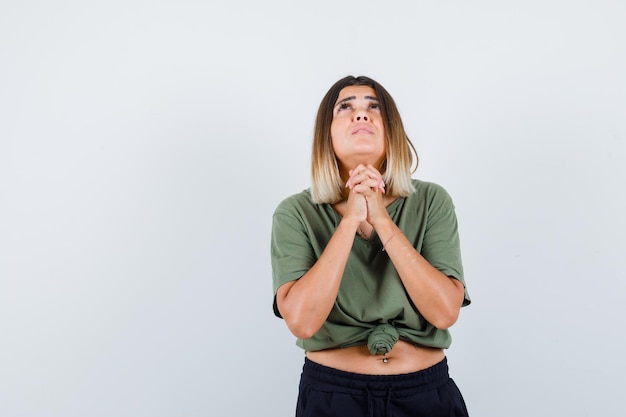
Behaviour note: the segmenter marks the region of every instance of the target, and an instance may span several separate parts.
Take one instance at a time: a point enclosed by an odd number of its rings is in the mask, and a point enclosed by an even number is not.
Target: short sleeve
[[[297,280],[309,270],[317,260],[308,235],[306,224],[296,210],[290,210],[287,204],[283,202],[275,212],[273,216],[270,248],[274,299],[274,312],[276,316],[281,317],[276,305],[276,294],[279,287],[290,281]]]
[[[421,250],[421,254],[436,268],[447,276],[458,280],[463,284],[465,291],[463,306],[468,306],[471,302],[465,283],[462,261],[457,219],[454,205],[452,200],[448,193],[439,186],[437,192],[430,202],[424,238]]]

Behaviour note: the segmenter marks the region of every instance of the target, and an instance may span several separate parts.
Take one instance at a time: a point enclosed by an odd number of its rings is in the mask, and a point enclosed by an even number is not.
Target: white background
[[[324,93],[339,77],[364,74],[381,82],[395,98],[422,161],[415,177],[440,183],[451,193],[457,207],[467,281],[473,301],[453,328],[454,345],[447,351],[453,377],[461,388],[472,416],[624,416],[626,409],[621,392],[626,384],[623,306],[625,301],[626,201],[626,4],[621,1],[339,1],[100,1],[2,1],[0,8],[0,417],[293,416],[303,355],[282,321],[273,317],[269,241],[272,211],[282,199],[309,186],[309,154],[315,112]]]

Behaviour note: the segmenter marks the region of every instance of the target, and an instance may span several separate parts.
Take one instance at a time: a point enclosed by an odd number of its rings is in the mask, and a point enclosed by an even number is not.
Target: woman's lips
[[[358,125],[353,129],[352,134],[366,133],[371,134],[373,133],[373,132],[369,126],[359,125]]]

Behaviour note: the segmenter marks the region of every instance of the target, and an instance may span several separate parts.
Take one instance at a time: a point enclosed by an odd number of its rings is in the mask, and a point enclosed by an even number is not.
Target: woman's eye
[[[345,110],[350,108],[349,104],[347,103],[341,103],[338,108],[338,110]]]
[[[372,109],[380,109],[380,105],[377,103],[373,103],[368,106]]]

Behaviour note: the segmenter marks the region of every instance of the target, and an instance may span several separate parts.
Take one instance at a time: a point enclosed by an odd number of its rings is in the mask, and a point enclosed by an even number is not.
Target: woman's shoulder
[[[412,179],[412,182],[415,188],[417,194],[445,195],[449,195],[446,189],[440,184],[428,181],[416,179]]]
[[[415,192],[406,198],[409,200],[426,201],[430,203],[437,203],[443,205],[449,205],[453,206],[452,198],[446,189],[440,184],[428,181],[416,179],[412,179],[412,182],[415,188]]]
[[[312,201],[310,187],[298,193],[289,196],[283,199],[277,206],[274,213],[291,213],[295,211],[300,211],[312,208],[314,204]]]

